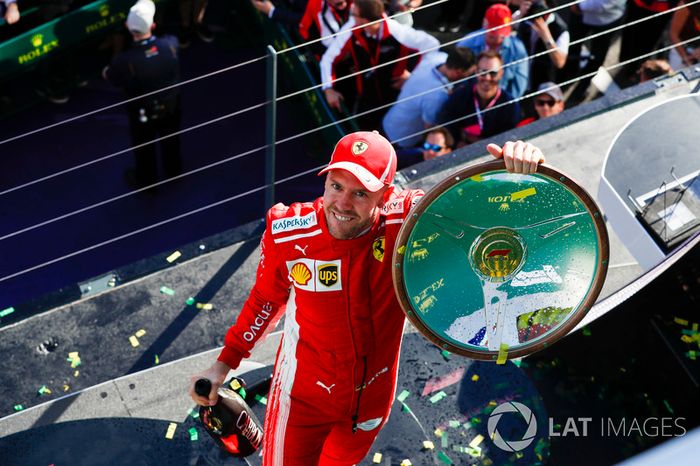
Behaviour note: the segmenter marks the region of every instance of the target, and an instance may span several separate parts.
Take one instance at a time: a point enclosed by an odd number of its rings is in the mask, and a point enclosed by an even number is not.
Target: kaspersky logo
[[[510,452],[518,452],[528,447],[533,441],[537,432],[537,421],[530,408],[519,402],[511,401],[500,404],[496,407],[489,417],[487,424],[487,431],[495,446],[503,450]],[[527,429],[520,440],[506,439],[503,438],[497,428],[499,422],[502,416],[507,413],[516,413],[523,417],[527,425]]]
[[[483,279],[490,282],[503,282],[509,280],[521,270],[526,257],[526,249],[523,241],[519,234],[513,230],[503,227],[498,227],[486,231],[475,240],[470,249],[469,255],[470,263],[475,272]]]

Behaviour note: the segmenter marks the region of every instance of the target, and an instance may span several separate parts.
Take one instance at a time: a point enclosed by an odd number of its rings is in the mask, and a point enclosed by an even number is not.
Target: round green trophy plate
[[[445,350],[475,359],[504,361],[540,350],[567,334],[583,317],[596,300],[606,276],[609,250],[607,233],[601,213],[592,198],[566,175],[546,165],[541,165],[535,175],[508,174],[502,161],[493,161],[463,169],[438,184],[421,199],[402,226],[393,256],[393,282],[401,305],[408,318],[423,335]]]

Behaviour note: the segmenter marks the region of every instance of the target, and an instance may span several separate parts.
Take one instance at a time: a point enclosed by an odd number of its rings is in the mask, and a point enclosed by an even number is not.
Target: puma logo
[[[324,385],[320,380],[316,382],[317,385],[328,391],[329,394],[331,394],[331,389],[336,385],[334,384],[333,384],[329,386]]]
[[[306,255],[306,249],[308,248],[308,244],[303,248],[302,248],[297,244],[296,243],[294,247],[297,251],[298,249],[305,257]]]

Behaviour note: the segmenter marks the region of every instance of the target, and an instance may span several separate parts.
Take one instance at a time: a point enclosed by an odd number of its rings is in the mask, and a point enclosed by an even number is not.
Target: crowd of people
[[[550,11],[561,3],[554,0],[484,0],[473,2],[448,1],[434,7],[440,10],[437,22],[430,24],[415,24],[410,10],[421,6],[424,0],[298,0],[278,3],[277,7],[268,0],[250,0],[273,20],[282,22],[303,41],[312,41],[309,53],[319,61],[319,77],[328,105],[334,110],[354,115],[358,129],[381,130],[399,150],[399,166],[403,167],[525,124],[557,114],[602,92],[592,85],[592,78],[603,64],[616,34],[604,32],[636,20],[642,20],[620,30],[620,51],[616,81],[623,87],[697,63],[700,59],[700,41],[691,40],[700,36],[700,6],[689,0],[584,0],[567,8]],[[427,148],[440,146],[426,140],[447,133],[449,138],[440,139],[447,145],[436,152]],[[690,5],[668,14],[659,14],[685,3]],[[665,52],[654,52],[669,43],[678,45]],[[480,28],[468,30],[477,14]]]

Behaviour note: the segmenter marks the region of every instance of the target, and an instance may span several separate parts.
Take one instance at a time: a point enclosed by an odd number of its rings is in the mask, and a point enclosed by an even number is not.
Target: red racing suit
[[[404,217],[423,193],[417,190],[399,191],[390,186],[386,196],[386,203],[369,231],[356,239],[338,240],[329,235],[324,216],[322,197],[311,203],[277,204],[268,211],[266,228],[261,241],[261,255],[255,284],[235,324],[229,329],[219,360],[235,368],[286,309],[283,337],[279,347],[265,421],[264,464],[268,466],[351,465],[362,460],[388,416],[395,392],[400,346],[405,318],[393,290],[391,272],[393,248]]]

